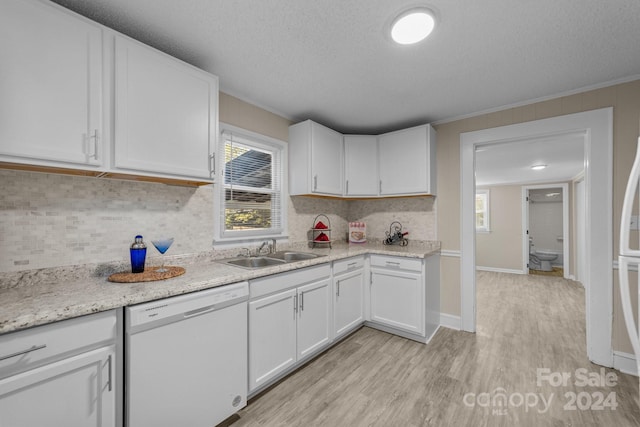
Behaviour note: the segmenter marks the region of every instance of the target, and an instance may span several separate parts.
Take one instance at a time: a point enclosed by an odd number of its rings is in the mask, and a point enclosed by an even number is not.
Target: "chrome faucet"
[[[264,241],[259,247],[256,252],[256,255],[260,255],[260,254],[262,250],[265,246],[269,245],[269,243],[268,241]],[[271,253],[271,250],[270,251]]]

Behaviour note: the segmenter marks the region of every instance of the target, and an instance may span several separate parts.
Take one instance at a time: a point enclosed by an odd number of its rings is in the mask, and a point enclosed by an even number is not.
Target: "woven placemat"
[[[165,272],[156,272],[161,267],[153,267],[145,268],[144,272],[140,273],[122,272],[113,274],[108,277],[108,281],[119,283],[130,283],[156,281],[167,279],[185,274],[185,270],[183,267],[169,266],[164,266],[164,269],[169,270]]]

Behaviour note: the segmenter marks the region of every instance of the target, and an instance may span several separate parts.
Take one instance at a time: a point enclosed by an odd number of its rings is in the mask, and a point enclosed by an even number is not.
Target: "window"
[[[490,232],[490,223],[489,190],[476,190],[475,207],[476,231],[483,232]]]
[[[223,125],[218,152],[218,173],[214,184],[216,205],[216,226],[215,241],[224,243],[280,237],[284,237],[286,226],[284,176],[284,163],[286,159],[286,144],[268,137],[227,125]]]

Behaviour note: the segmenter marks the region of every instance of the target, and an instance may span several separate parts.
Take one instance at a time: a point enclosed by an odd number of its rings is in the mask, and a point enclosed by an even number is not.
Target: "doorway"
[[[569,231],[570,227],[568,183],[558,184],[528,185],[522,186],[523,238],[523,271],[533,274],[539,274],[569,278],[569,261],[571,257]]]
[[[477,147],[499,143],[507,143],[570,133],[583,132],[585,155],[585,270],[587,354],[592,362],[605,366],[613,366],[612,337],[613,286],[611,266],[613,258],[612,177],[613,137],[613,108],[606,108],[590,111],[460,134],[461,165],[461,324],[463,330],[472,332],[476,330],[475,261],[475,155]]]

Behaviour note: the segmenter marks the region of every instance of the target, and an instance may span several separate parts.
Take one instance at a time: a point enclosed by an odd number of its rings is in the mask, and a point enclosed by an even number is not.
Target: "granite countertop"
[[[111,283],[106,279],[112,273],[129,269],[129,265],[125,263],[90,265],[33,270],[11,273],[0,273],[0,300],[2,304],[0,315],[0,334],[71,318],[182,294],[329,262],[362,254],[383,254],[416,258],[423,258],[440,252],[440,243],[435,241],[412,241],[407,247],[385,246],[379,243],[353,244],[334,244],[332,249],[289,246],[277,249],[296,250],[317,253],[325,256],[312,259],[252,270],[233,266],[218,262],[222,258],[227,258],[234,255],[208,253],[167,257],[166,264],[184,266],[187,273],[174,278],[152,282],[130,283]]]

